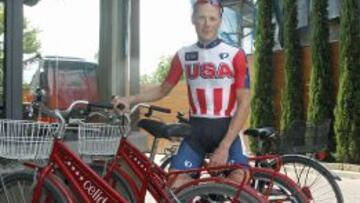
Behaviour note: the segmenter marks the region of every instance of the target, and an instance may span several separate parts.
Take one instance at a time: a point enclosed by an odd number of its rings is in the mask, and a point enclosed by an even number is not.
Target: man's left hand
[[[219,146],[214,152],[212,156],[210,157],[210,161],[209,166],[211,167],[215,166],[224,165],[227,163],[229,152],[228,148],[226,148]]]

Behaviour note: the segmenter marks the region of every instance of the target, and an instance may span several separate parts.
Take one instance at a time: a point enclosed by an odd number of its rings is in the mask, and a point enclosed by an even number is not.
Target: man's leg
[[[202,165],[204,157],[204,153],[200,151],[203,149],[195,150],[188,144],[189,140],[188,139],[184,139],[180,146],[178,151],[177,153],[173,158],[171,162],[170,168],[170,172],[181,170],[186,170],[200,168]],[[186,173],[188,174],[180,174],[175,177],[175,175],[169,177],[169,181],[172,182],[172,187],[177,188],[182,185],[191,181],[192,181],[196,174],[191,174],[193,175]]]

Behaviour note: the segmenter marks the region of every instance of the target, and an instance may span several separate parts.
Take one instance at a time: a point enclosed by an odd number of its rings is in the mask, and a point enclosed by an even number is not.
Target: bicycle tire
[[[200,200],[196,202],[221,202],[228,201],[228,198],[232,197],[236,194],[238,189],[229,185],[221,183],[206,183],[208,184],[198,185],[188,188],[186,188],[176,194],[177,197],[180,202],[192,202],[198,200]],[[266,202],[262,197],[258,195],[256,191],[249,187],[245,186],[241,192],[237,200],[234,201],[245,203],[259,203]],[[173,201],[176,202],[178,201]]]
[[[123,197],[129,202],[135,203],[136,202],[136,197],[130,186],[126,180],[121,175],[116,172],[113,172],[112,174],[112,178],[115,182],[116,185],[112,185],[113,188],[120,193],[122,197]],[[97,164],[91,163],[90,166],[96,173],[102,176],[104,175],[104,166],[101,164]]]
[[[300,155],[281,155],[282,165],[280,171],[293,179],[302,189],[307,188],[309,189],[312,197],[313,202],[325,202],[329,203],[333,202],[342,203],[344,202],[342,193],[340,189],[338,184],[335,179],[334,176],[327,168],[317,161],[306,156]],[[290,167],[292,167],[295,172],[291,175],[290,172],[285,169]],[[316,174],[313,179],[309,179],[311,173]],[[319,188],[318,186],[321,186],[325,188]],[[323,181],[319,183],[318,181]]]
[[[32,192],[35,184],[34,181],[34,174],[29,171],[19,171],[14,173],[6,174],[0,180],[0,202],[15,203],[23,202],[30,203],[32,199]],[[48,197],[51,197],[51,202],[58,203],[65,203],[69,202],[64,193],[55,186],[52,182],[47,179],[45,179],[43,186],[41,197],[39,202],[49,202]],[[17,188],[20,191],[16,191]]]
[[[271,187],[270,193],[267,198],[269,202],[289,202],[298,203],[309,202],[309,201],[305,194],[302,192],[300,187],[290,179],[284,175],[280,174],[276,175],[273,174],[273,171],[269,171],[262,169],[253,168],[251,172],[252,172],[251,182],[251,186],[259,192],[263,194]]]

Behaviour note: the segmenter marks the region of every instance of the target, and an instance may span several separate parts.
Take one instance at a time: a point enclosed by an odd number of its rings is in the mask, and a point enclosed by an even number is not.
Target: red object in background
[[[52,109],[58,108],[59,109],[66,109],[73,101],[78,100],[86,100],[91,102],[95,102],[98,98],[96,71],[95,67],[85,63],[84,62],[82,67],[81,62],[67,62],[59,62],[58,68],[48,68],[47,80],[48,82],[48,107]]]
[[[44,97],[42,99],[46,106],[51,109],[65,110],[74,100],[86,100],[92,102],[96,102],[98,98],[97,71],[98,64],[79,58],[54,56],[46,56],[42,57],[38,55],[23,62],[23,68],[24,72],[23,79],[23,101],[25,112],[27,107],[35,98],[35,93],[39,88],[45,91]],[[44,115],[37,119],[47,122],[53,122],[54,120]],[[81,106],[75,108],[82,108]]]
[[[321,152],[316,152],[315,154],[315,158],[321,161],[325,160],[325,159],[327,156],[327,152],[325,151],[319,151]]]
[[[46,116],[40,116],[42,117],[38,118],[38,121],[41,121],[47,123],[55,123],[56,122],[56,118],[54,118]]]

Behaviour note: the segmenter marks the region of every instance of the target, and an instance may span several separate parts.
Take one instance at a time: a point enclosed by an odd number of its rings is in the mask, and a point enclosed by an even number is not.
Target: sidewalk
[[[355,179],[360,179],[360,165],[344,163],[327,163],[323,162],[324,165],[336,174],[342,178]]]

